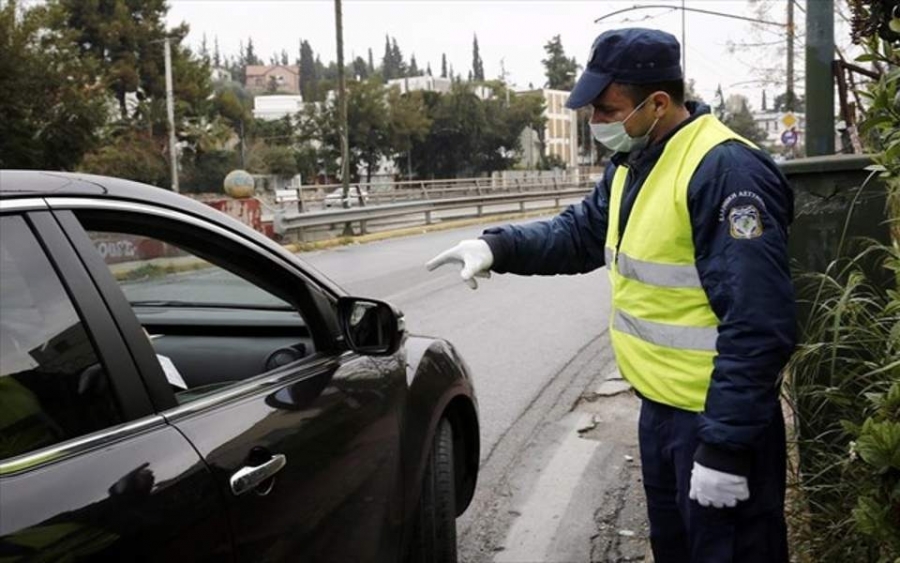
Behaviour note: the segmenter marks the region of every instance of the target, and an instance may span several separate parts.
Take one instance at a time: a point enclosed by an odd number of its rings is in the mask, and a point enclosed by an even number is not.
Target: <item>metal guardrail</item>
[[[485,207],[514,204],[518,204],[521,211],[525,211],[525,202],[553,201],[555,207],[559,207],[561,199],[585,196],[592,188],[594,184],[587,182],[577,183],[559,184],[553,189],[547,190],[548,185],[519,185],[519,192],[425,200],[318,211],[298,212],[279,211],[274,214],[273,221],[274,232],[282,236],[295,235],[302,241],[304,230],[346,223],[359,223],[361,233],[367,232],[367,222],[421,214],[426,225],[433,224],[433,213],[440,211],[475,208],[475,218],[509,211],[486,211]],[[543,188],[535,192],[534,188]]]

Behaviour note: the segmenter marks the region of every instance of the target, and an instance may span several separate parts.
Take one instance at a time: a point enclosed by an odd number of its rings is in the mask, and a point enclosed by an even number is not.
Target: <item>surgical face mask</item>
[[[647,131],[642,135],[638,137],[631,137],[625,129],[625,123],[649,100],[649,96],[631,112],[623,121],[608,123],[589,123],[593,137],[600,143],[608,148],[618,152],[629,152],[636,149],[640,149],[647,145],[650,134],[658,122],[659,118],[657,118]]]

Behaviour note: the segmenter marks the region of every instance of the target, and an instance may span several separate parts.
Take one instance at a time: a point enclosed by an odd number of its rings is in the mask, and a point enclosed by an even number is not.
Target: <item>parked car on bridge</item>
[[[337,188],[324,197],[323,204],[326,209],[333,208],[340,208],[344,207],[343,188]],[[350,207],[360,206],[363,204],[368,204],[368,193],[364,190],[357,191],[355,188],[350,188],[346,201],[348,201]]]
[[[386,302],[349,295],[297,257],[255,231],[204,204],[161,189],[119,179],[52,172],[0,171],[0,555],[12,560],[285,561],[456,561],[455,518],[466,510],[474,491],[479,463],[479,429],[476,400],[468,368],[449,342],[407,334],[402,314]]]

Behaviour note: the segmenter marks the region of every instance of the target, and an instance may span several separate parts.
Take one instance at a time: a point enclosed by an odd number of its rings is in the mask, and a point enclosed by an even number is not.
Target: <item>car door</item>
[[[180,432],[155,413],[135,365],[103,301],[42,199],[0,200],[0,560],[7,561],[219,561],[232,559],[227,518],[223,517],[224,501],[200,456]]]
[[[159,412],[192,442],[211,469],[220,491],[227,497],[237,561],[395,561],[400,540],[401,515],[398,410],[407,386],[401,357],[378,361],[346,351],[337,339],[332,301],[310,276],[288,260],[277,257],[242,234],[197,216],[144,204],[80,200],[52,204],[95,279],[102,285],[119,324],[140,324],[151,337],[154,350],[147,353],[167,356],[182,375],[187,389],[173,391],[156,368],[144,373]],[[125,262],[110,254],[109,248],[136,249]],[[155,272],[154,277],[143,279],[134,272]]]

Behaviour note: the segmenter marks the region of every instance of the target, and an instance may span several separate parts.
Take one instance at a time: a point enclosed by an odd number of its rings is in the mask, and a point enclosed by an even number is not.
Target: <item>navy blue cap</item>
[[[587,105],[603,92],[611,82],[638,84],[669,81],[683,79],[683,74],[680,63],[680,45],[674,36],[664,31],[641,28],[628,28],[607,31],[597,37],[593,44],[586,68],[566,102],[566,106],[571,109],[577,109]]]

